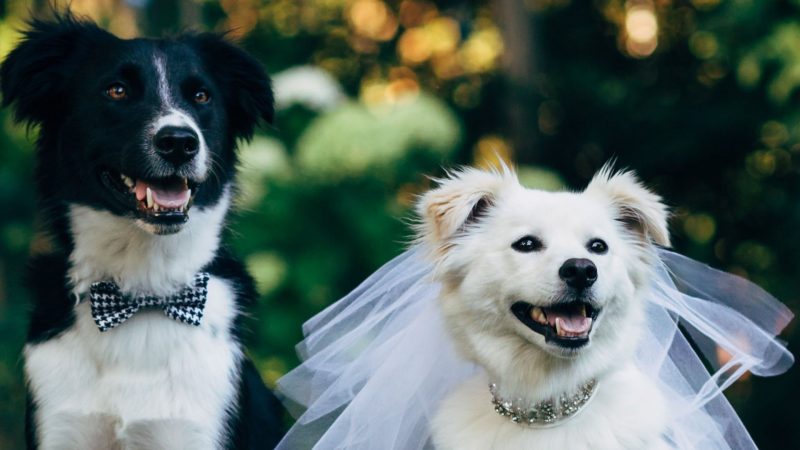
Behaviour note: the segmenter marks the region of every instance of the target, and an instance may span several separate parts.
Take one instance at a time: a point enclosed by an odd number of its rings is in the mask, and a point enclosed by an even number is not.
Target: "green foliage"
[[[423,94],[395,103],[370,107],[360,103],[350,102],[312,121],[297,143],[298,166],[311,176],[333,180],[355,177],[363,177],[369,172],[375,170],[387,175],[396,171],[395,165],[408,158],[410,151],[418,149],[439,157],[446,157],[455,147],[459,139],[459,125],[455,116],[439,99]]]

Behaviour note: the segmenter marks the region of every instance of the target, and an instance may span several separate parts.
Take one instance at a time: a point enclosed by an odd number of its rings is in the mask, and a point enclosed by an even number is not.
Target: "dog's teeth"
[[[585,318],[587,315],[586,306],[585,304],[581,304],[580,307],[580,312]]]
[[[544,323],[546,322],[546,318],[541,308],[539,307],[534,307],[531,311],[531,316],[533,320],[540,323]]]
[[[556,334],[559,336],[563,336],[563,334],[561,328],[561,318],[557,317],[555,320],[555,322]]]
[[[154,211],[155,212],[159,212],[161,209],[158,203],[154,203],[152,207]]]
[[[152,193],[150,187],[147,187],[146,192],[146,203],[148,208],[152,208],[154,207],[154,203]]]
[[[131,178],[123,174],[119,174],[124,184],[131,189],[133,189],[135,185],[135,181]]]

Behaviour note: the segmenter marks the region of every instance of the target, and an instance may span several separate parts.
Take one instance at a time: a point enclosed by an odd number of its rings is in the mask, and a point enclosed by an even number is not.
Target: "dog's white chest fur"
[[[530,449],[591,450],[649,450],[666,448],[661,436],[665,421],[665,404],[658,389],[642,374],[633,367],[628,366],[604,378],[598,386],[593,399],[575,416],[552,427],[530,428],[514,423],[494,412],[485,375],[479,375],[461,385],[443,401],[434,419],[432,429],[437,450],[507,450]]]
[[[192,441],[202,444],[201,448],[214,448],[222,436],[225,408],[234,398],[237,361],[242,355],[233,353],[228,330],[230,319],[225,312],[234,311],[232,290],[222,281],[213,277],[209,282],[209,296],[202,326],[196,327],[174,321],[159,311],[142,311],[118,327],[101,334],[91,317],[89,304],[85,302],[76,307],[76,325],[60,337],[25,348],[26,368],[31,389],[36,397],[43,400],[38,406],[36,420],[42,433],[39,437],[43,449],[59,447],[70,441],[92,441],[81,434],[97,432],[90,428],[102,421],[123,442],[132,439],[129,435],[138,428],[150,428],[145,421],[166,421],[192,435]],[[163,441],[163,436],[148,438]]]
[[[144,309],[117,327],[101,334],[92,318],[88,299],[75,306],[75,324],[57,337],[25,348],[25,368],[31,391],[37,400],[36,419],[40,448],[175,448],[210,449],[219,447],[225,432],[226,409],[235,401],[239,361],[242,356],[229,331],[236,314],[235,288],[223,279],[212,276],[208,283],[208,294],[201,326],[192,326],[173,320],[157,309]],[[116,280],[124,290],[137,289],[160,293],[199,270],[212,259],[217,243],[219,227],[227,205],[227,197],[221,205],[195,214],[196,225],[175,236],[147,238],[144,232],[108,214],[77,207],[73,209],[73,229],[76,243],[70,275],[77,292],[84,292],[87,285],[104,278]],[[169,264],[170,252],[179,250],[183,258]]]

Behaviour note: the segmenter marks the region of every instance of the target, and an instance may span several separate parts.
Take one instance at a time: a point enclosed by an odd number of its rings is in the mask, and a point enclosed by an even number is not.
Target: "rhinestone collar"
[[[559,424],[573,417],[587,405],[593,397],[597,387],[596,379],[592,379],[577,388],[573,393],[565,392],[557,397],[544,400],[531,405],[525,404],[521,398],[513,401],[498,397],[497,386],[494,382],[489,385],[489,389],[492,396],[492,403],[496,412],[500,415],[508,418],[512,422],[531,427],[547,427]]]

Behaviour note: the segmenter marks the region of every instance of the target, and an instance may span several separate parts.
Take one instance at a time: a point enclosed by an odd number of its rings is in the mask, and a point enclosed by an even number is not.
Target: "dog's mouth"
[[[188,212],[191,207],[197,187],[197,183],[185,177],[173,176],[147,180],[135,178],[111,169],[105,169],[100,172],[103,183],[115,194],[115,196],[140,218],[148,222],[159,225],[180,225],[188,220]]]
[[[522,301],[514,303],[511,307],[511,311],[522,323],[535,332],[544,336],[546,342],[551,343],[567,348],[578,348],[587,344],[594,323],[601,310],[586,301],[576,300],[565,303],[560,303],[546,307],[536,306]]]

